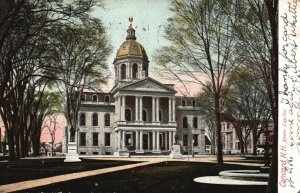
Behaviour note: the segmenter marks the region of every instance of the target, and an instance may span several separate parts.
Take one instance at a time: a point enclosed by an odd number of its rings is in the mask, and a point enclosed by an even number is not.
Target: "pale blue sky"
[[[148,56],[150,61],[150,71],[154,65],[153,60],[153,56],[154,50],[159,48],[162,46],[167,44],[167,41],[162,37],[163,33],[163,27],[166,23],[168,18],[172,14],[169,8],[171,0],[104,0],[105,8],[103,9],[101,8],[94,10],[93,15],[100,18],[104,24],[107,29],[107,32],[111,41],[113,48],[112,54],[108,59],[108,64],[112,65],[117,50],[125,40],[127,33],[126,31],[129,25],[128,17],[133,17],[133,26],[136,30],[137,41],[143,45],[146,50]],[[150,77],[152,73],[150,72]]]

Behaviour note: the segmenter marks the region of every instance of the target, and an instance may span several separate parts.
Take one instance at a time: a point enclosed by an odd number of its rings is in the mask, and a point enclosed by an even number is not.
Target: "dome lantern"
[[[129,26],[127,30],[127,35],[126,40],[136,40],[135,31],[132,26],[133,18],[131,17],[129,17],[129,22],[130,22]]]

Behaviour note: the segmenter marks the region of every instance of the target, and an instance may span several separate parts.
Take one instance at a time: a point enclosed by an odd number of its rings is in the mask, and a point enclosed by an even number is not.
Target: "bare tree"
[[[65,103],[65,114],[68,126],[75,129],[77,132],[78,128],[78,114],[80,107],[82,94],[85,89],[94,90],[100,87],[101,84],[105,82],[107,73],[106,68],[107,70],[106,60],[111,50],[110,46],[108,43],[104,27],[103,26],[99,19],[91,18],[88,20],[84,20],[79,24],[68,26],[57,27],[50,40],[52,47],[51,63],[60,70],[55,72],[58,78],[57,85],[60,90],[64,95]]]
[[[99,3],[99,0],[85,1],[55,1],[39,0],[33,1],[20,0],[16,1],[1,1],[0,4],[0,84],[0,114],[4,122],[8,138],[10,158],[14,158],[16,149],[16,158],[25,157],[26,147],[26,142],[29,135],[25,128],[27,124],[27,116],[23,113],[27,108],[23,105],[27,105],[25,92],[30,81],[36,81],[35,77],[42,76],[46,77],[47,75],[43,73],[46,68],[51,68],[46,61],[41,60],[45,55],[47,44],[47,33],[51,28],[59,23],[65,25],[78,19],[87,18],[89,12],[93,6]]]
[[[63,129],[57,125],[59,124],[57,120],[59,115],[58,113],[53,113],[55,114],[48,115],[45,119],[42,127],[43,129],[47,129],[49,136],[50,134],[51,142],[50,140],[51,148],[51,156],[55,155],[54,154],[54,148],[56,136],[56,134],[58,130]]]
[[[176,0],[171,3],[171,10],[175,15],[168,19],[168,24],[165,29],[165,38],[170,41],[171,45],[160,49],[155,61],[174,76],[173,77],[182,82],[187,78],[192,82],[199,84],[199,86],[207,88],[212,95],[214,100],[214,110],[217,140],[217,157],[219,169],[223,169],[223,161],[221,137],[221,125],[220,118],[222,108],[220,102],[222,95],[226,95],[226,92],[221,92],[224,88],[225,79],[228,73],[236,63],[235,53],[236,43],[235,31],[232,27],[234,22],[238,19],[235,14],[236,10],[226,1],[200,1]],[[211,87],[206,84],[206,80],[210,83]]]

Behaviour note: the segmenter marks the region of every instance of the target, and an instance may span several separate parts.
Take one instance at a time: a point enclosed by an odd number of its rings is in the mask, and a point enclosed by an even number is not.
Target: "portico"
[[[131,146],[131,150],[132,150],[138,153],[151,152],[155,153],[159,153],[162,151],[170,151],[172,147],[172,146],[175,142],[175,131],[174,130],[162,131],[162,129],[152,130],[136,130],[132,131],[131,129],[118,129],[120,130],[116,131],[118,137],[117,142],[117,151],[127,151],[129,146]],[[130,137],[131,144],[128,143],[129,139]]]

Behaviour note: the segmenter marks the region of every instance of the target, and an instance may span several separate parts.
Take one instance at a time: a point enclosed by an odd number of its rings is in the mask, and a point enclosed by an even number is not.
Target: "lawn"
[[[213,186],[203,185],[193,182],[193,179],[197,177],[211,175],[217,175],[215,164],[210,163],[167,162],[141,167],[129,170],[111,173],[90,177],[69,181],[59,183],[19,192],[81,192],[122,193],[199,193],[264,193],[264,188],[246,187],[242,186],[238,187],[224,186]],[[255,167],[231,165],[225,164],[225,170],[236,169],[259,169]]]
[[[63,162],[64,158],[55,158],[51,159],[22,159],[17,161],[7,162],[0,162],[0,185],[17,182],[36,179],[48,177],[63,174],[85,171],[111,167],[136,163],[138,162],[120,161],[100,160],[96,160],[82,159],[82,162],[67,163]]]

